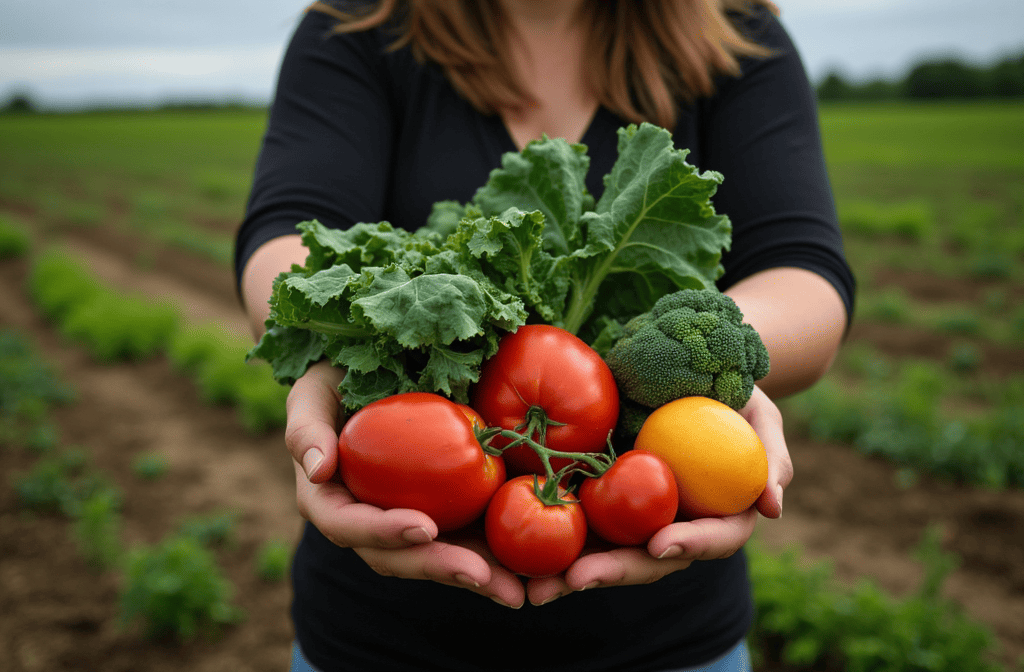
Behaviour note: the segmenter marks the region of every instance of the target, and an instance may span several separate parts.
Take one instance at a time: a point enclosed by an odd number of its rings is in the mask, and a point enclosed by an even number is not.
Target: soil
[[[124,538],[127,545],[156,542],[187,516],[233,509],[239,516],[233,542],[217,552],[218,561],[237,589],[235,601],[247,613],[244,622],[186,645],[147,641],[118,621],[118,579],[116,573],[96,571],[83,562],[64,518],[23,512],[11,487],[0,488],[0,669],[16,672],[102,670],[279,672],[287,669],[292,632],[288,616],[290,589],[287,582],[267,583],[256,578],[252,563],[257,550],[268,538],[295,542],[302,523],[295,509],[293,472],[280,430],[256,437],[243,432],[231,408],[204,406],[193,385],[161,358],[113,365],[95,363],[76,345],[67,343],[34,310],[24,290],[25,261],[0,261],[0,327],[25,333],[77,393],[77,401],[53,411],[64,444],[87,447],[95,466],[112,476],[124,492]],[[944,549],[962,560],[945,585],[945,593],[995,632],[1008,668],[1024,655],[1024,491],[990,491],[923,477],[908,486],[894,465],[862,456],[845,446],[816,443],[796,434],[787,437],[797,476],[785,494],[785,515],[778,521],[761,520],[756,536],[772,549],[798,544],[810,559],[828,558],[843,581],[868,576],[897,596],[915,590],[923,574],[912,553],[931,524],[941,526]],[[192,321],[216,321],[240,335],[248,333],[228,268],[168,249],[143,255],[145,244],[95,229],[68,239],[74,249],[107,281],[177,303]],[[855,327],[850,340],[867,339],[894,356],[947,352],[936,336],[866,324]],[[167,458],[171,471],[158,481],[143,481],[130,468],[134,455],[153,451]],[[7,478],[28,469],[37,457],[21,449],[0,449],[0,468]],[[900,276],[898,280],[912,287],[942,287],[926,278]],[[1010,367],[1024,371],[1022,351],[1005,349]],[[960,282],[950,291],[965,292]]]

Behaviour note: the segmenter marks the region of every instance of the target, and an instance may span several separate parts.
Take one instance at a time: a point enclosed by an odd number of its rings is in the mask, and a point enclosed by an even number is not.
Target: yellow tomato
[[[690,519],[733,515],[748,509],[757,499],[766,485],[768,474],[767,456],[764,446],[750,424],[737,412],[723,403],[705,397],[695,396],[675,400],[655,409],[642,426],[635,443],[635,448],[649,451],[662,457],[674,472],[679,492],[679,509],[682,517]]]

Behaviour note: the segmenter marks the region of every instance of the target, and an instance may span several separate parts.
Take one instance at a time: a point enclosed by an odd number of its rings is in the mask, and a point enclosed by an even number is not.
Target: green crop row
[[[0,212],[0,260],[22,257],[30,251],[31,239],[26,227],[9,215]]]
[[[197,326],[184,322],[174,306],[116,290],[104,285],[81,263],[66,251],[53,248],[38,255],[30,269],[29,292],[44,315],[55,323],[64,335],[84,345],[94,357],[101,361],[140,359],[165,353],[175,366],[193,376],[202,397],[210,403],[234,405],[243,426],[254,434],[281,426],[285,423],[284,406],[287,389],[275,383],[267,365],[245,363],[245,355],[250,346],[246,339],[233,336],[214,326]]]
[[[231,512],[189,517],[159,543],[126,549],[121,538],[124,493],[109,477],[91,463],[88,451],[82,447],[34,446],[19,440],[20,434],[10,430],[16,420],[23,430],[33,425],[51,426],[47,413],[54,403],[69,403],[74,397],[20,334],[0,330],[0,425],[5,430],[0,437],[0,446],[10,450],[21,444],[41,454],[28,470],[10,475],[10,484],[24,510],[36,515],[59,515],[69,520],[71,533],[83,559],[97,571],[122,572],[119,612],[125,628],[139,623],[148,636],[185,640],[199,634],[215,632],[220,626],[238,621],[244,614],[231,602],[234,588],[218,566],[211,547],[230,542],[237,517]],[[279,581],[285,577],[291,554],[280,540],[270,540],[262,545],[254,559],[253,570],[264,581]],[[135,462],[138,478],[157,479],[166,471],[166,464],[145,453]]]
[[[916,302],[904,288],[894,285],[863,293],[863,297],[858,297],[857,319],[866,321],[898,325],[922,329],[956,338],[982,339],[989,342],[1012,345],[1024,342],[1024,305],[1017,305],[1002,288],[993,288],[986,292],[979,303],[960,302],[941,304],[928,304]],[[964,344],[956,343],[951,348],[950,357],[954,354],[953,349],[964,349]]]
[[[71,521],[73,535],[83,558],[97,570],[114,570],[125,574],[120,598],[121,620],[126,627],[140,620],[148,636],[155,637],[169,636],[183,640],[241,618],[241,612],[230,603],[233,587],[220,570],[212,553],[191,529],[183,529],[154,545],[125,549],[121,539],[123,493],[101,472],[89,465],[86,452],[81,449],[62,449],[42,457],[26,472],[15,476],[13,484],[22,506],[31,511],[62,514]]]
[[[836,580],[831,564],[824,561],[808,565],[793,547],[779,554],[766,553],[758,544],[751,544],[750,564],[754,593],[756,616],[751,638],[756,657],[768,656],[794,670],[839,669],[850,672],[996,672],[1002,668],[992,659],[997,646],[992,632],[965,615],[959,605],[942,597],[941,589],[949,572],[956,567],[957,559],[941,551],[937,529],[932,528],[918,546],[917,556],[924,566],[924,579],[916,592],[902,599],[894,599],[866,578],[847,588]]]
[[[849,444],[865,454],[881,456],[905,467],[958,481],[998,488],[1024,488],[1024,377],[1011,378],[985,390],[984,409],[979,410],[960,398],[948,372],[939,364],[923,360],[907,360],[896,366],[881,360],[863,364],[876,367],[867,377],[858,379],[830,376],[806,392],[784,401],[785,412],[795,425],[815,440],[828,440]]]
[[[39,360],[24,339],[16,333],[4,330],[0,332],[0,423],[0,443],[11,445],[21,445],[40,452],[50,448],[56,443],[56,429],[49,420],[49,410],[53,405],[67,403],[75,397],[73,391],[60,381],[53,369]]]

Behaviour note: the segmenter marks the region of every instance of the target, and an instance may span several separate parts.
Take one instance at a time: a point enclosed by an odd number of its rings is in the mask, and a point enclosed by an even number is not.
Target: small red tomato
[[[625,546],[645,544],[655,532],[673,522],[678,509],[678,489],[671,469],[663,459],[650,452],[635,449],[618,456],[610,468],[599,477],[586,479],[580,487],[579,498],[591,530],[608,542]]]
[[[457,404],[437,394],[412,392],[391,396],[367,405],[352,415],[343,427],[339,437],[338,471],[341,479],[359,501],[383,508],[410,508],[424,512],[435,521],[440,531],[449,531],[465,526],[483,514],[491,497],[506,479],[503,459],[485,453],[476,438],[471,420]]]
[[[534,490],[534,475],[522,475],[506,482],[494,495],[485,515],[485,533],[488,546],[500,563],[513,572],[530,577],[542,577],[558,574],[570,566],[582,552],[587,537],[587,523],[583,510],[575,497],[558,486],[558,499],[565,503],[548,505],[539,500]],[[546,478],[537,477],[542,486]]]

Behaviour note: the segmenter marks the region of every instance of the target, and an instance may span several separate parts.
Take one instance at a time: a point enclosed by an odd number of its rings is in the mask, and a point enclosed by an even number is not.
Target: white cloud
[[[0,48],[0,98],[13,92],[25,91],[43,107],[66,107],[81,104],[160,103],[168,100],[201,98],[210,99],[237,98],[266,103],[272,92],[284,45],[231,48],[180,49],[164,48],[78,48],[74,49]]]
[[[275,71],[281,55],[281,46],[222,49],[206,49],[136,48],[132,49],[104,48],[61,49],[21,48],[0,49],[0,81],[36,81],[110,75],[122,75],[128,77],[149,75],[177,79],[194,79],[217,75]]]

